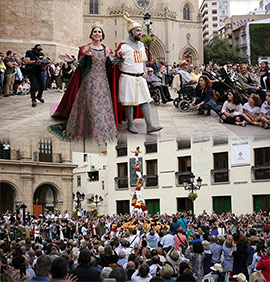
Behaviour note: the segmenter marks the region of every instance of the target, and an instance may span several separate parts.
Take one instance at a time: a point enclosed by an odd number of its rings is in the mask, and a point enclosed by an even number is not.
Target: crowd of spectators
[[[10,50],[6,52],[6,55],[0,52],[0,95],[5,97],[15,95],[26,95],[30,93],[31,86],[26,66],[25,57],[21,57],[16,53],[15,53]],[[51,89],[61,89],[63,92],[71,77],[74,70],[70,63],[56,62],[56,63],[47,58],[50,63],[42,65],[43,70],[42,74],[44,85],[44,90]]]
[[[196,216],[188,212],[170,215],[166,214],[157,214],[145,217],[141,216],[131,217],[130,215],[94,216],[79,210],[71,216],[66,212],[46,212],[37,218],[28,212],[19,212],[14,213],[8,212],[2,215],[0,222],[0,255],[1,277],[2,281],[128,281],[136,282],[141,281],[244,281],[270,281],[270,213],[266,211],[255,212],[251,214],[242,214],[237,216],[231,212],[223,213],[219,215],[214,212],[209,216],[205,210],[201,215]]]

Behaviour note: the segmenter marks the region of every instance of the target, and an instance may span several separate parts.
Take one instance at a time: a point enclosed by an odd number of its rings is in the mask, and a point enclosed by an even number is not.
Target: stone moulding
[[[124,12],[128,12],[131,16],[144,16],[145,12],[144,10],[141,10],[137,8],[128,7],[122,6],[118,6],[120,7],[112,7],[108,8],[108,14],[111,15],[123,15]],[[172,19],[176,19],[176,12],[165,8],[165,9],[158,10],[160,9],[150,9],[151,16],[155,17],[168,18]]]

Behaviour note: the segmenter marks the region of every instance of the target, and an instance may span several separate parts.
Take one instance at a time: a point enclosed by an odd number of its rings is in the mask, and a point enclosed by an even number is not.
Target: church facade
[[[144,15],[148,12],[151,16],[152,27],[151,34],[155,35],[156,40],[151,46],[151,57],[160,61],[169,63],[178,62],[179,60],[186,59],[195,65],[202,64],[203,60],[202,32],[201,17],[199,13],[198,0],[185,0],[181,1],[175,0],[115,0],[108,1],[102,0],[89,0],[84,2],[83,13],[83,33],[84,41],[87,41],[91,29],[91,25],[96,21],[100,21],[103,25],[106,36],[105,41],[113,50],[116,49],[117,45],[128,36],[124,20],[122,16],[124,12],[128,12],[132,19],[142,24],[145,34],[146,30],[144,23]]]
[[[102,22],[106,36],[104,43],[114,50],[120,42],[127,37],[127,33],[122,16],[124,12],[128,12],[131,18],[140,23],[145,27],[143,18],[146,13],[151,14],[152,30],[151,32],[157,39],[151,47],[151,57],[169,63],[177,62],[182,59],[186,58],[195,65],[203,63],[202,28],[201,19],[197,0],[114,0],[107,1],[103,0],[22,0],[19,7],[16,0],[4,1],[0,8],[1,15],[1,24],[2,28],[0,42],[0,51],[5,53],[8,50],[18,53],[20,56],[24,56],[26,50],[31,48],[38,43],[42,44],[45,55],[57,61],[60,53],[67,53],[76,55],[78,50],[78,46],[83,44],[89,42],[89,35],[92,24],[97,21]]]

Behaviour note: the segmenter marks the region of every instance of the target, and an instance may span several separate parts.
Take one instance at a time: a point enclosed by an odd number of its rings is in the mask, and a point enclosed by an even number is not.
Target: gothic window
[[[90,0],[89,7],[89,14],[98,14],[98,0]]]
[[[184,7],[183,12],[183,19],[186,20],[190,20],[190,8],[188,4],[187,3]]]

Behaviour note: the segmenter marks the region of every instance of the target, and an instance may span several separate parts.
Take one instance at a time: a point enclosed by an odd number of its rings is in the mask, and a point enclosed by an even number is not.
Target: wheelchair
[[[152,97],[153,101],[156,106],[159,106],[161,102],[161,92],[159,88],[157,87],[153,87],[152,83],[148,83],[148,85],[151,97]]]
[[[193,101],[194,93],[195,87],[194,89],[194,84],[187,84],[183,85],[182,81],[182,77],[181,74],[178,73],[176,74],[180,76],[180,90],[177,91],[178,97],[174,99],[173,103],[175,107],[179,109],[182,112],[188,112],[190,108],[192,101]]]

